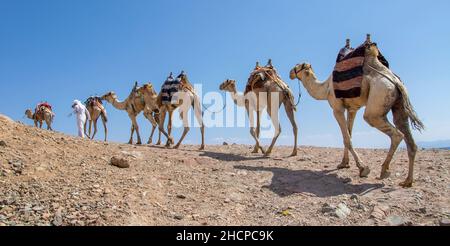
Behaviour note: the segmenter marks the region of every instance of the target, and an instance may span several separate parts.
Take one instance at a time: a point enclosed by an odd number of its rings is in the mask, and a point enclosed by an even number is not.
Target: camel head
[[[220,86],[220,90],[225,91],[232,92],[236,92],[236,82],[237,81],[228,79],[224,81]]]
[[[302,81],[305,77],[305,76],[308,77],[314,74],[313,70],[311,65],[307,63],[303,63],[301,64],[297,64],[290,72],[290,79],[293,80],[297,78],[298,79]]]
[[[27,109],[25,112],[25,114],[29,119],[33,119],[33,114],[31,109]]]
[[[117,94],[116,96],[115,92],[111,92],[113,91],[109,92],[102,96],[101,99],[104,100],[108,101],[110,103],[115,100],[117,99]]]
[[[376,43],[369,43],[371,44],[367,44],[365,50],[365,54],[369,56],[376,57],[378,57],[380,52],[379,51],[379,50]]]

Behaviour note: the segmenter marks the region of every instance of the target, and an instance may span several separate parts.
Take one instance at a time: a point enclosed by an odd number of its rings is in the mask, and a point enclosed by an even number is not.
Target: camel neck
[[[329,77],[326,81],[322,82],[319,81],[313,73],[312,75],[302,81],[303,84],[306,89],[311,96],[317,100],[327,100],[328,98],[329,93],[329,89],[332,78],[332,76]]]
[[[126,110],[127,106],[128,102],[127,104],[127,101],[118,101],[117,99],[113,99],[111,103],[116,109],[122,110]]]

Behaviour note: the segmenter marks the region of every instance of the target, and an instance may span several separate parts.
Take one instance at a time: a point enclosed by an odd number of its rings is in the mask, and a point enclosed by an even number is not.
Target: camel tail
[[[285,93],[289,100],[292,106],[294,111],[297,111],[297,109],[294,96],[291,90],[290,89],[286,89],[285,92]]]
[[[409,117],[412,128],[416,130],[421,131],[425,129],[425,127],[423,123],[419,118],[412,105],[409,99],[408,93],[406,88],[399,78],[398,80],[394,82],[401,95],[404,109]]]

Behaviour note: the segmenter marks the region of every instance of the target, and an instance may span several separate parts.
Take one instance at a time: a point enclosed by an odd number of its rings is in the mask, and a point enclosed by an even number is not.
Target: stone
[[[401,217],[396,215],[392,215],[387,218],[387,222],[388,222],[390,226],[404,226],[409,224],[409,222],[405,219]]]
[[[349,183],[353,182],[352,181],[352,179],[350,178],[345,178],[345,180],[344,178],[342,182],[346,184]]]
[[[370,216],[370,218],[374,218],[380,220],[384,219],[388,214],[390,209],[389,206],[381,204],[375,206]]]
[[[227,142],[223,142],[223,146],[228,146],[229,144]]]
[[[182,215],[178,214],[173,217],[177,220],[183,220],[184,218],[184,216]]]
[[[446,218],[444,218],[440,220],[439,223],[440,226],[450,226],[450,219]]]
[[[345,219],[349,214],[350,216],[351,211],[347,206],[345,203],[340,203],[337,207],[335,211],[335,215],[339,218],[341,219]]]
[[[1,140],[0,141],[0,147],[7,147],[7,145],[5,141]]]
[[[333,213],[334,212],[336,208],[327,203],[325,203],[322,205],[321,212],[325,214],[329,213]]]
[[[176,196],[177,198],[182,199],[186,199],[186,196],[181,194],[180,194]]]
[[[52,225],[57,226],[62,226],[63,223],[62,218],[62,214],[60,208],[55,214],[54,218],[52,222]]]
[[[110,162],[111,164],[111,165],[121,168],[129,168],[130,166],[128,160],[122,158],[112,157]]]

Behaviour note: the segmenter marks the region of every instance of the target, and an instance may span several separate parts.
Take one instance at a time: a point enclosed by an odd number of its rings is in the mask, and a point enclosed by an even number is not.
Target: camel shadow
[[[217,160],[226,162],[230,162],[247,161],[258,160],[269,159],[266,157],[261,156],[249,157],[240,155],[229,153],[224,153],[208,151],[198,151],[203,153],[199,156],[212,158]]]
[[[267,188],[283,198],[294,194],[308,193],[318,197],[323,198],[348,194],[363,194],[373,190],[383,188],[384,184],[356,184],[344,183],[344,179],[339,177],[335,174],[330,174],[331,171],[292,170],[284,168],[270,167],[257,167],[237,165],[233,167],[237,169],[260,172],[272,172],[273,176],[271,184],[262,188]]]

